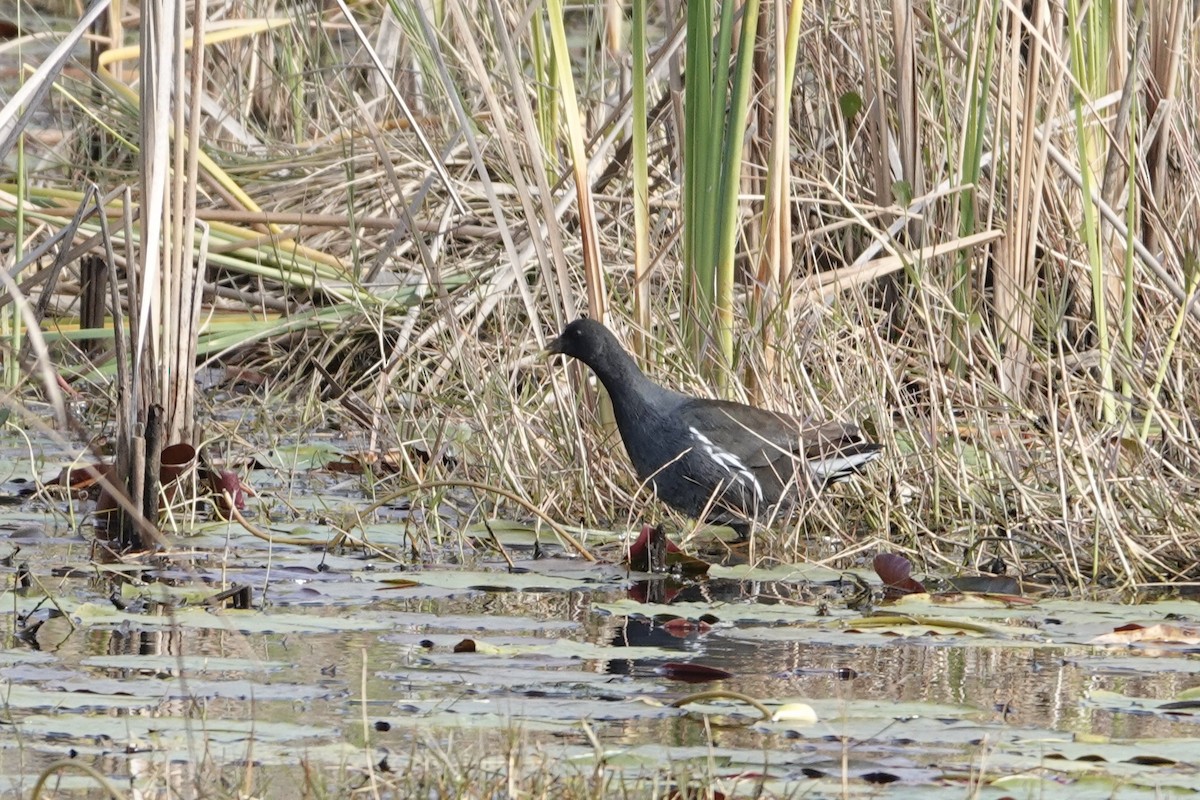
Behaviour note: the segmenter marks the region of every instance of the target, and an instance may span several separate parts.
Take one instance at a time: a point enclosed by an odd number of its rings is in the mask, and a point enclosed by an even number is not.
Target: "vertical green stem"
[[[739,192],[753,62],[753,52],[759,16],[759,0],[746,0],[743,6],[740,38],[723,154],[719,198],[722,204],[720,220],[716,270],[715,315],[720,360],[718,378],[722,387],[726,385],[733,360],[733,342],[732,338],[733,308],[734,263],[739,225]],[[727,21],[723,17],[723,37]],[[733,5],[727,2],[722,10]]]
[[[631,32],[632,64],[632,101],[633,107],[631,123],[634,233],[635,312],[639,327],[642,331],[649,330],[649,285],[647,278],[650,264],[649,241],[647,124],[646,78],[647,74],[646,35],[646,0],[633,0]],[[647,355],[646,340],[639,334],[639,349],[643,356]]]
[[[1111,345],[1105,291],[1104,259],[1101,250],[1100,229],[1094,204],[1094,138],[1085,120],[1084,108],[1089,99],[1085,96],[1094,88],[1099,78],[1097,71],[1103,68],[1096,51],[1098,34],[1096,17],[1103,14],[1105,10],[1094,5],[1089,7],[1086,19],[1082,15],[1078,0],[1068,0],[1068,20],[1072,65],[1079,88],[1073,102],[1081,184],[1083,217],[1081,235],[1087,248],[1091,280],[1093,315],[1100,361],[1101,401],[1101,418],[1110,425],[1116,418]]]

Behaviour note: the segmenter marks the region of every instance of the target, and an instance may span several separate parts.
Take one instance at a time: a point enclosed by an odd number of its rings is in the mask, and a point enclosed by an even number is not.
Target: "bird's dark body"
[[[602,324],[583,318],[570,324],[548,349],[578,358],[593,370],[609,392],[621,437],[639,479],[652,487],[659,498],[686,515],[729,526],[745,538],[754,520],[787,511],[798,499],[825,485],[852,475],[880,454],[880,446],[863,440],[855,427],[834,423],[810,427],[797,418],[738,403],[691,397],[659,386],[642,374],[634,361]]]

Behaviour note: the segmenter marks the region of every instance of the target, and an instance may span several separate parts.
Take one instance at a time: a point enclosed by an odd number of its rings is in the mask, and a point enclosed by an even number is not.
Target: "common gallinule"
[[[548,346],[548,351],[577,358],[589,366],[608,390],[623,443],[641,481],[650,484],[660,499],[688,516],[733,528],[739,539],[748,538],[752,523],[789,510],[802,497],[856,473],[881,454],[882,447],[863,438],[855,426],[838,423],[811,426],[797,418],[735,402],[692,397],[660,386],[647,378],[609,330],[597,321],[582,317],[568,325]]]

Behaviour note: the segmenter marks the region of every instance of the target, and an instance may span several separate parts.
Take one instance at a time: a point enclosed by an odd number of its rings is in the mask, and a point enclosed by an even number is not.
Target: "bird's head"
[[[550,342],[547,347],[547,353],[566,355],[580,360],[589,365],[594,365],[603,361],[608,350],[616,341],[604,325],[586,317],[581,317],[567,325],[559,336]]]

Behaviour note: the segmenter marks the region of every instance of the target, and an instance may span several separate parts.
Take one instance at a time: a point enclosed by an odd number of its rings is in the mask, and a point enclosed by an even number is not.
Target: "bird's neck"
[[[621,351],[617,357],[609,360],[601,365],[592,365],[593,370],[615,402],[619,397],[621,403],[631,407],[653,402],[656,396],[666,391],[646,377],[629,354]]]

